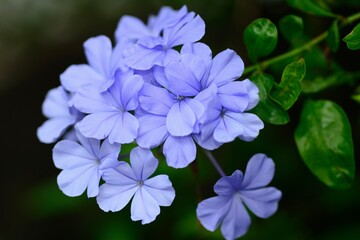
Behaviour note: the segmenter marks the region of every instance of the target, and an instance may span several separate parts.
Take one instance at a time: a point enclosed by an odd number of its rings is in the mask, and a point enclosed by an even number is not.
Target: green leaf
[[[259,18],[254,21],[248,25],[244,31],[244,42],[247,49],[248,53],[250,59],[255,62],[259,58],[270,54],[275,48],[277,44],[278,34],[276,26],[268,19],[263,18]]]
[[[337,15],[330,12],[329,10],[322,7],[317,4],[312,0],[289,0],[287,1],[290,6],[300,10],[307,13],[319,16],[328,17],[337,17]]]
[[[301,82],[305,76],[306,70],[305,62],[302,57],[299,61],[291,63],[285,67],[282,75],[280,84],[275,83],[271,90],[270,95],[271,99],[278,103],[286,110],[287,110],[295,103],[299,96],[301,92]]]
[[[355,27],[348,35],[343,38],[343,41],[345,41],[347,45],[348,48],[352,50],[356,50],[360,49],[360,23],[355,26]]]
[[[279,24],[279,28],[285,39],[289,42],[293,44],[298,40],[300,35],[303,33],[303,27],[304,29],[303,23],[303,19],[295,15],[288,15],[280,19]]]
[[[338,22],[339,21],[335,20],[330,27],[328,31],[328,35],[327,36],[326,41],[329,47],[332,52],[336,52],[338,49],[340,42],[340,36],[339,31]]]
[[[259,89],[259,94],[260,100],[256,107],[251,111],[260,117],[264,121],[272,124],[281,125],[285,124],[289,122],[289,117],[286,111],[279,105],[271,100],[268,96],[268,94],[274,83],[274,80],[272,76],[268,74],[261,74],[259,75],[255,75],[250,78],[256,84]]]
[[[295,131],[295,141],[300,154],[305,163],[308,167],[322,182],[331,187],[340,189],[350,187],[353,183],[355,171],[354,148],[352,143],[351,128],[348,118],[342,108],[333,102],[325,100],[311,101],[307,101],[302,112],[299,124]]]

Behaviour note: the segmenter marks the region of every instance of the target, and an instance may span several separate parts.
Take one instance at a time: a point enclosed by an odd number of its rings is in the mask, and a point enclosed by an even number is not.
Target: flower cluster
[[[153,221],[160,212],[159,206],[170,206],[176,195],[169,178],[164,174],[149,178],[156,170],[158,162],[150,150],[161,145],[168,166],[176,168],[184,168],[196,159],[196,144],[207,150],[213,150],[238,138],[248,142],[257,137],[264,125],[257,115],[246,112],[255,107],[259,100],[258,89],[250,80],[235,81],[241,76],[244,69],[244,62],[233,50],[227,49],[214,56],[209,46],[198,41],[205,35],[205,24],[202,18],[184,7],[178,10],[164,6],[156,16],[150,16],[147,24],[132,16],[122,16],[115,32],[115,45],[107,36],[99,36],[88,39],[83,45],[88,64],[71,65],[60,76],[61,86],[49,91],[43,104],[43,113],[48,119],[37,131],[38,138],[45,143],[54,143],[59,140],[53,150],[53,159],[56,166],[62,170],[58,178],[58,186],[67,196],[79,196],[87,189],[87,197],[96,197],[99,207],[105,211],[120,211],[132,198],[131,211],[132,221],[141,220],[143,224]],[[240,236],[247,228],[250,222],[241,204],[241,198],[259,217],[265,217],[274,212],[280,197],[278,190],[263,190],[256,192],[255,188],[265,185],[272,179],[273,169],[257,167],[253,164],[243,181],[241,172],[237,170],[231,177],[223,177],[214,187],[220,197],[206,200],[200,204],[197,211],[200,222],[209,230],[213,230],[223,221],[223,235],[229,239]],[[121,145],[135,142],[138,146],[130,152],[130,164],[122,159],[120,153]],[[270,201],[270,210],[257,214],[257,208],[269,208],[262,200],[256,201],[260,194],[266,195],[265,201]],[[217,202],[225,203],[227,209],[222,208],[219,213],[211,206]],[[244,226],[232,225],[237,218],[242,219]],[[232,208],[238,209],[232,215],[227,213]],[[271,177],[261,180],[262,173]],[[106,182],[99,187],[101,178]],[[218,190],[220,186],[229,190]]]

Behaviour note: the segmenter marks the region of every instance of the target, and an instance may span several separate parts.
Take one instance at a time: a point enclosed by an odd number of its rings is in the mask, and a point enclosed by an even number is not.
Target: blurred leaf
[[[73,211],[76,209],[80,209],[85,206],[89,203],[87,198],[84,193],[78,197],[69,197],[63,194],[57,185],[55,180],[49,182],[39,186],[32,188],[27,200],[28,206],[28,210],[31,211],[32,215],[40,217],[47,217],[49,216],[63,214],[67,212]]]
[[[298,16],[294,15],[288,15],[280,19],[279,24],[279,28],[281,32],[286,40],[294,45],[294,41],[295,43],[303,32],[303,27],[304,29],[303,23],[303,19]]]
[[[356,88],[355,93],[352,97],[352,99],[359,103],[360,103],[360,86]]]
[[[311,14],[319,16],[328,17],[337,17],[337,15],[332,13],[327,9],[324,8],[320,6],[312,0],[289,0],[287,1],[290,6],[305,12]]]
[[[323,182],[330,187],[337,188],[347,188],[351,186],[354,179],[355,169],[354,150],[351,133],[351,127],[348,119],[345,113],[340,106],[330,101],[325,100],[311,101],[307,101],[302,112],[299,124],[296,129],[295,134],[295,140],[300,154],[303,160],[310,170]]]
[[[301,92],[301,82],[305,76],[306,70],[305,62],[302,57],[299,61],[291,63],[285,67],[282,75],[280,84],[275,83],[272,88],[270,94],[271,99],[278,103],[286,110],[287,110],[295,103],[299,96]]]
[[[268,95],[274,83],[274,80],[272,76],[268,74],[260,74],[251,77],[251,80],[256,84],[259,89],[260,100],[256,107],[252,111],[260,117],[264,121],[273,124],[280,125],[285,124],[289,122],[289,117],[286,111],[279,105],[271,100]]]
[[[249,57],[252,61],[256,61],[260,57],[268,55],[275,49],[277,42],[278,34],[276,26],[268,19],[263,18],[259,18],[254,21],[248,25],[244,31],[244,42],[248,52]]]
[[[334,73],[329,75],[330,76],[318,76],[311,80],[305,78],[302,82],[302,91],[305,93],[314,93],[319,92],[328,88],[341,85],[347,83],[351,83],[355,81],[356,77],[358,77],[359,73],[355,72],[356,73],[348,72],[347,72],[343,70],[334,70]]]
[[[328,31],[328,35],[327,36],[326,41],[329,47],[332,52],[336,52],[338,49],[340,42],[340,36],[339,31],[338,22],[339,21],[335,20],[330,27]]]
[[[348,48],[352,50],[356,50],[360,49],[360,23],[355,26],[355,27],[348,35],[343,38],[343,41],[345,41],[347,45]]]

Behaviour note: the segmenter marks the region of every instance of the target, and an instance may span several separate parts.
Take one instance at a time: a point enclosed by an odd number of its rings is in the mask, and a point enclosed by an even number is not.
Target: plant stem
[[[204,149],[204,151],[209,160],[211,161],[215,168],[219,173],[222,177],[223,177],[227,176],[225,174],[216,160],[216,159],[210,151]]]
[[[311,40],[303,45],[290,51],[259,63],[252,65],[248,67],[244,70],[243,74],[248,74],[258,69],[263,70],[267,68],[270,65],[283,60],[290,57],[295,56],[303,52],[304,51],[309,50],[315,45],[319,43],[324,40],[327,36],[328,35],[328,31],[326,31]],[[355,14],[354,14],[346,18],[342,21],[341,27],[348,25],[357,20],[360,19],[360,12]]]

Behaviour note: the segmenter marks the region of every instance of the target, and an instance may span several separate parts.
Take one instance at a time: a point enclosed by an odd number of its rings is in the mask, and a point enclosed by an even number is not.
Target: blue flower
[[[109,38],[101,35],[102,36],[93,37],[87,40],[84,45],[85,54],[89,64],[84,64],[72,65],[65,70],[60,76],[60,80],[62,85],[67,91],[76,92],[85,86],[94,86],[99,92],[105,91],[113,84],[115,73],[117,69],[127,69],[123,63],[122,53],[127,43],[126,41],[119,42],[113,50],[112,44]]]
[[[66,92],[60,85],[59,87],[49,90],[43,103],[42,107],[42,111],[45,116],[49,119],[42,124],[37,130],[37,136],[40,141],[44,143],[53,143],[59,139],[65,132],[69,127],[73,125],[81,119],[83,115],[73,107],[69,107],[70,94],[66,93]]]
[[[198,219],[204,227],[210,231],[213,231],[221,225],[221,232],[226,239],[234,239],[240,237],[246,233],[251,223],[250,217],[245,208],[244,204],[257,216],[261,218],[267,218],[274,214],[278,207],[278,203],[282,195],[280,191],[273,187],[266,187],[273,178],[275,169],[274,162],[264,154],[256,154],[249,160],[244,176],[241,171],[237,170],[230,176],[223,177],[215,183],[214,190],[218,196],[207,199],[199,203],[196,211]]]
[[[155,171],[158,165],[158,160],[153,155],[150,150],[137,147],[130,152],[130,157],[131,167],[128,163],[121,161],[116,168],[110,168],[105,170],[103,176],[105,183],[101,185],[97,198],[97,202],[100,208],[105,211],[119,211],[125,207],[132,197],[131,212],[131,220],[136,221],[141,220],[143,225],[154,221],[157,216],[160,212],[160,206],[170,206],[175,198],[175,191],[167,175],[159,175],[152,178],[149,178]]]
[[[99,183],[103,170],[109,167],[114,167],[118,165],[117,159],[120,151],[120,144],[110,144],[108,140],[104,140],[101,145],[99,140],[87,138],[78,133],[77,136],[79,142],[67,140],[62,140],[55,145],[53,149],[53,160],[56,167],[62,170],[57,179],[59,187],[67,196],[78,196],[82,194],[87,187],[87,197],[94,197],[98,194],[99,188]]]
[[[110,143],[131,143],[137,136],[139,125],[137,118],[132,115],[129,111],[135,110],[138,105],[138,94],[143,86],[143,80],[141,76],[135,75],[130,71],[124,72],[118,70],[115,74],[115,82],[109,89],[101,93],[94,87],[88,86],[81,88],[75,95],[72,100],[76,108],[80,111],[89,115],[85,116],[83,120],[78,123],[77,127],[82,134],[86,137],[100,139],[108,138]]]
[[[205,33],[205,24],[201,17],[192,12],[187,12],[186,6],[177,11],[175,11],[168,7],[162,9],[157,17],[150,17],[149,26],[145,26],[140,20],[127,16],[121,20],[115,34],[118,40],[127,36],[135,42],[134,44],[129,46],[123,53],[125,64],[131,68],[139,70],[148,70],[155,66],[165,66],[172,61],[179,58],[179,53],[171,48],[184,44],[196,42],[202,38]]]

